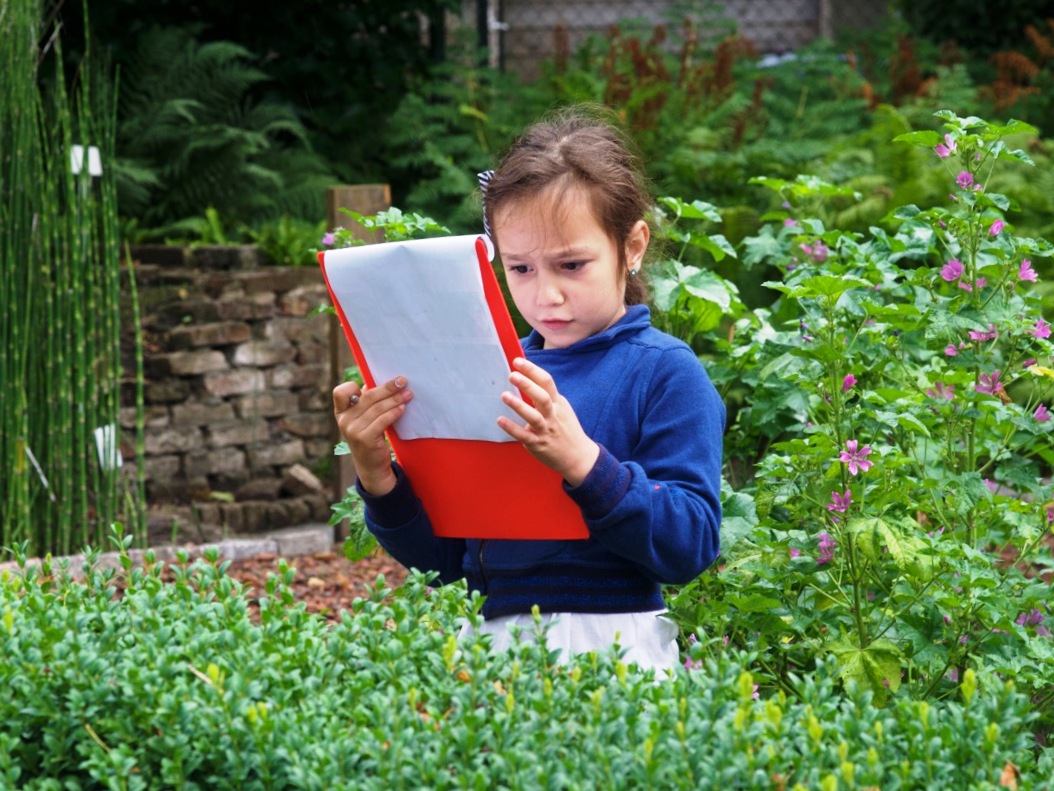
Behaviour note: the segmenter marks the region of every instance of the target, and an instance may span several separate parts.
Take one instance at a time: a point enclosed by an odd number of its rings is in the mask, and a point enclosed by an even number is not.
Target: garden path
[[[304,603],[309,611],[322,614],[332,620],[339,619],[341,611],[349,609],[354,599],[366,596],[369,588],[374,586],[378,574],[383,574],[387,587],[394,588],[402,584],[406,576],[406,569],[381,550],[361,561],[353,562],[345,559],[341,544],[337,544],[327,550],[285,559],[296,572],[291,589],[297,601]],[[263,553],[253,557],[231,561],[227,574],[247,586],[250,601],[254,601],[263,591],[268,575],[277,572],[279,557],[276,553]]]

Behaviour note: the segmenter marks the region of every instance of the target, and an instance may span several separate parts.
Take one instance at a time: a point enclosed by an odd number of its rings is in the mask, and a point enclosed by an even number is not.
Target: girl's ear
[[[641,218],[633,227],[627,237],[626,246],[626,264],[628,270],[639,270],[643,258],[648,246],[650,238],[650,229],[646,221]]]

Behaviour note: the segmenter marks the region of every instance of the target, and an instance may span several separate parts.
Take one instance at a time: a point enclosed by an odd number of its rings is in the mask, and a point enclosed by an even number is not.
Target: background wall
[[[537,76],[539,61],[553,58],[558,48],[565,47],[572,52],[590,35],[606,35],[611,25],[617,24],[624,29],[636,21],[652,26],[662,23],[676,27],[687,12],[703,20],[700,32],[705,38],[720,30],[723,37],[731,24],[740,36],[750,39],[759,53],[788,53],[822,36],[829,38],[844,29],[862,30],[880,24],[888,13],[889,0],[860,0],[850,3],[837,0],[728,0],[719,3],[684,0],[465,0],[461,23],[481,25],[484,16],[491,62],[528,79]]]
[[[170,540],[175,532],[194,540],[230,533],[251,533],[328,519],[333,495],[330,479],[336,431],[331,409],[330,315],[314,312],[330,300],[318,269],[267,266],[254,247],[133,247],[144,338],[144,437],[141,449],[126,441],[121,451],[130,470],[141,451],[146,477],[150,539]],[[123,389],[121,419],[125,429],[135,428],[135,389],[129,381]],[[125,371],[135,371],[134,359],[126,359]],[[124,351],[131,358],[130,341]]]

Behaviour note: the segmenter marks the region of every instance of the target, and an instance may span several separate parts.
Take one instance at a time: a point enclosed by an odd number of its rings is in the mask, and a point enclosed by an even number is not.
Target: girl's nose
[[[561,304],[564,299],[558,278],[541,270],[538,275],[537,280],[538,287],[536,298],[538,304],[544,306]]]

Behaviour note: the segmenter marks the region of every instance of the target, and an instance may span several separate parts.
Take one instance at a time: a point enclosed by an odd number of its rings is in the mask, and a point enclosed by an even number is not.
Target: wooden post
[[[834,11],[830,0],[820,0],[819,8],[817,37],[833,40],[835,31],[834,16]]]
[[[342,207],[370,217],[391,207],[390,188],[388,184],[368,184],[363,185],[341,185],[328,188],[326,195],[327,229],[332,230],[342,226],[351,231],[353,235],[370,243],[383,242],[383,234],[377,231],[367,231],[356,225],[351,218],[340,212]],[[330,324],[331,389],[345,380],[344,371],[355,364],[339,321],[334,314]],[[355,470],[350,456],[335,457],[333,482],[337,499],[341,498],[346,490],[355,483]],[[340,523],[336,529],[336,539],[341,542],[348,536],[347,524]],[[335,441],[340,439],[333,424]]]

